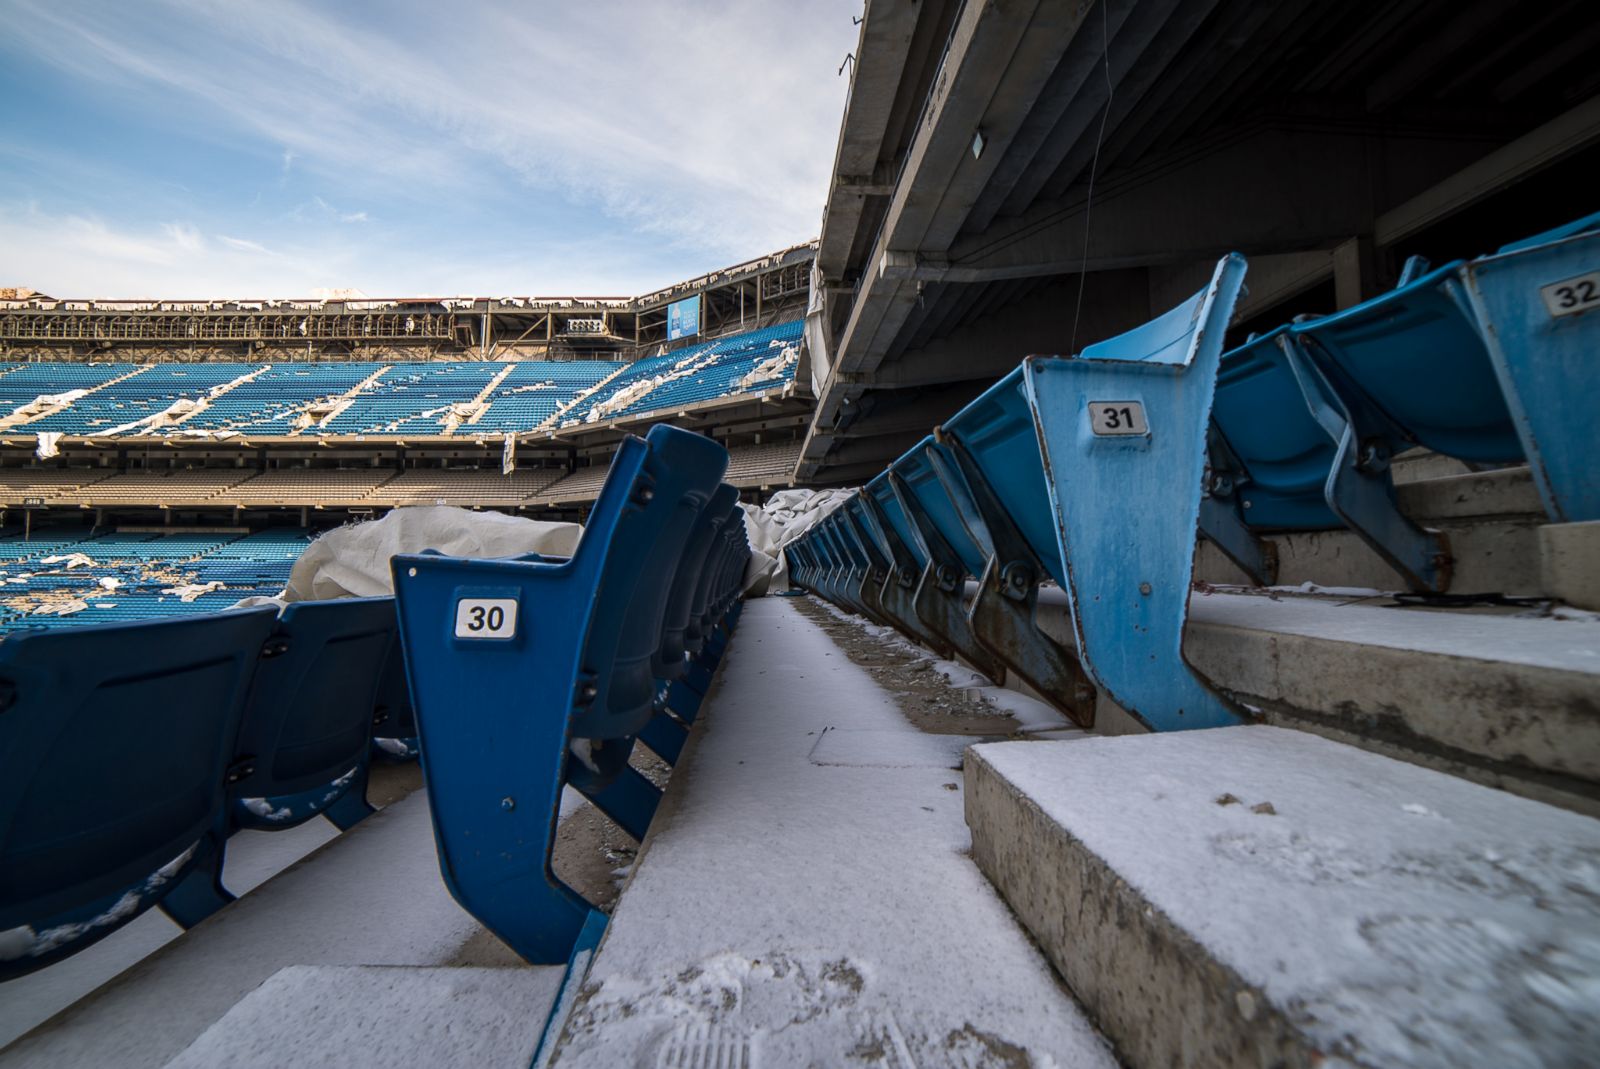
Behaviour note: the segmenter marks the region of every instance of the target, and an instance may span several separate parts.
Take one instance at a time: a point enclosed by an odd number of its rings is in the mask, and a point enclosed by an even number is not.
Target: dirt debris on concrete
[[[874,680],[896,699],[905,718],[920,730],[932,734],[983,736],[993,738],[1013,737],[1020,732],[1017,720],[951,685],[934,667],[934,658],[903,643],[873,635],[852,618],[842,618],[815,601],[811,596],[793,598],[798,610],[823,629],[852,662],[866,669]]]

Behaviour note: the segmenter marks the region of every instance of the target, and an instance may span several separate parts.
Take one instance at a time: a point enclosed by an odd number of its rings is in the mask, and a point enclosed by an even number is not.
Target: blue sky
[[[861,0],[532,0],[498,3],[145,0],[0,0],[0,286],[24,285],[60,297],[277,297],[350,287],[370,295],[633,295],[817,236],[847,85],[835,72],[855,45]]]

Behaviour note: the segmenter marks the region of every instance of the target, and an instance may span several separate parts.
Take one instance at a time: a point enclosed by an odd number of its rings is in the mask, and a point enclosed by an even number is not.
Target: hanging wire
[[[1099,126],[1090,170],[1084,217],[1084,238],[1074,316],[1068,353],[1074,356],[1077,352],[1076,342],[1084,297],[1090,239],[1094,191],[1100,153],[1114,95],[1109,59],[1109,31],[1108,0],[1101,0],[1103,43],[1103,67],[1107,90],[1107,97]]]

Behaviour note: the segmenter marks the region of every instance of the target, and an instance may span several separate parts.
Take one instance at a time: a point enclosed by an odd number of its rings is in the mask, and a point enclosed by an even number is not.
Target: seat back
[[[972,577],[982,576],[987,563],[988,551],[975,540],[963,520],[958,507],[941,481],[934,462],[933,452],[940,448],[931,436],[919,443],[891,465],[891,470],[900,477],[903,486],[920,505],[927,520],[948,545]]]
[[[417,732],[414,710],[406,677],[403,651],[397,625],[380,677],[373,710],[373,733],[376,751],[389,758],[403,761],[417,758]]]
[[[290,603],[263,648],[261,662],[255,673],[237,747],[241,765],[251,769],[229,786],[234,820],[240,827],[291,827],[317,815],[335,801],[366,766],[371,750],[373,708],[395,635],[394,598],[376,597]]]
[[[589,913],[589,904],[554,876],[549,862],[563,783],[594,792],[623,781],[633,737],[655,713],[654,661],[659,652],[665,607],[690,532],[720,483],[728,453],[713,440],[666,426],[656,426],[645,440],[629,437],[621,444],[573,557],[563,562],[468,560],[432,555],[403,556],[393,559],[397,602],[442,872],[458,902],[531,962],[563,961]]]
[[[96,940],[158,901],[202,851],[219,851],[226,832],[225,785],[252,673],[278,615],[271,607],[150,622],[83,626],[45,632],[14,632],[0,643],[0,932],[31,927],[33,942],[8,939],[0,950],[0,978],[26,972]]]
[[[742,521],[738,489],[724,482],[714,493],[690,537],[672,591],[664,621],[662,645],[657,667],[657,678],[676,679],[682,674],[684,653],[698,651],[701,638],[700,621],[715,581],[719,556],[716,551],[723,542],[722,536],[725,525]]]
[[[1244,510],[1242,519],[1255,528],[1312,530],[1338,527],[1340,523],[1324,499],[1324,491],[1335,457],[1335,443],[1307,406],[1300,383],[1281,343],[1290,331],[1286,326],[1254,338],[1222,356],[1213,405],[1213,422],[1225,448],[1221,457],[1213,449],[1213,468],[1222,473],[1237,464],[1237,493]]]
[[[1600,214],[1563,229],[1556,240],[1532,239],[1462,267],[1463,281],[1546,512],[1554,523],[1600,520],[1600,472],[1593,461],[1594,425],[1600,406],[1600,383],[1594,358],[1600,351]]]
[[[656,662],[661,646],[666,605],[689,535],[720,483],[728,461],[727,451],[713,440],[661,424],[647,435],[649,451],[629,498],[623,500],[619,489],[608,502],[606,492],[614,490],[609,479],[590,519],[591,527],[603,508],[617,515],[602,517],[602,530],[611,533],[582,669],[598,693],[574,722],[574,733],[589,739],[619,738],[632,735],[650,718],[656,687]]]
[[[1038,435],[1026,390],[1022,366],[1007,374],[943,425],[943,431],[961,442],[1039,560],[1058,584],[1064,584],[1060,552],[1047,491]]]
[[[1491,363],[1485,341],[1473,317],[1459,279],[1461,262],[1443,266],[1415,281],[1339,313],[1292,325],[1289,336],[1324,366],[1336,389],[1358,389],[1414,443],[1470,463],[1521,462],[1522,448]]]

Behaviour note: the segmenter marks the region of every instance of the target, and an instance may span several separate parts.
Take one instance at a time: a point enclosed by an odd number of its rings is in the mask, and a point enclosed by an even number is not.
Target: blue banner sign
[[[670,341],[699,334],[700,330],[700,296],[696,295],[667,306],[667,339]]]

